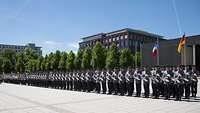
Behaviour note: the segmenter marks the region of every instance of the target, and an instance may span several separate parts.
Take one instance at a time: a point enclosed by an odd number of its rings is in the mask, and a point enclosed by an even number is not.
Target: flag
[[[185,33],[180,40],[179,44],[178,45],[177,52],[180,53],[181,53],[181,50],[184,46],[186,42],[186,40]]]
[[[152,56],[157,56],[158,52],[159,45],[158,44],[154,44],[154,46],[152,52]]]

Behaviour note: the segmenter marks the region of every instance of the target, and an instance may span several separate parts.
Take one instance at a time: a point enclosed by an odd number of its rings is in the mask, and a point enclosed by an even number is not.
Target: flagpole
[[[159,47],[158,36],[157,38],[157,43],[158,47],[157,52],[157,66],[159,66]]]
[[[142,69],[142,42],[140,42],[140,66]]]

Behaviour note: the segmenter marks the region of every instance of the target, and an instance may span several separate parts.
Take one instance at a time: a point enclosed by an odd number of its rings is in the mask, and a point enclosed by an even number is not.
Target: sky
[[[76,52],[78,48],[78,44],[81,40],[82,37],[88,36],[103,32],[109,32],[125,28],[129,28],[146,31],[152,33],[158,34],[163,36],[168,39],[180,37],[184,32],[186,36],[193,35],[200,35],[200,0],[0,0],[0,43],[7,44],[17,44],[24,45],[28,43],[34,43],[38,46],[41,46],[43,51],[43,55],[53,52],[57,50],[64,51],[68,51],[72,50]]]

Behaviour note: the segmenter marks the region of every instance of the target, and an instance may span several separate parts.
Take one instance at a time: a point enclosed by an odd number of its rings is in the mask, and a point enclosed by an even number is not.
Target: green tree
[[[24,53],[22,52],[18,54],[17,53],[16,59],[16,63],[15,68],[17,73],[18,72],[23,73],[25,70],[25,62]]]
[[[62,52],[61,57],[59,63],[58,69],[62,71],[65,71],[66,68],[65,68],[67,57],[68,56],[67,52],[63,51],[65,52]]]
[[[28,62],[28,60],[35,59],[36,59],[40,56],[36,53],[36,51],[29,47],[27,47],[27,49],[26,47],[24,51],[23,51],[25,55],[25,62]]]
[[[113,43],[111,46],[111,49],[110,47],[107,53],[106,60],[106,67],[107,69],[111,69],[118,68],[119,64],[119,52],[117,47],[116,44]]]
[[[125,48],[121,50],[121,52],[119,60],[120,67],[123,68],[131,67],[132,63],[132,58],[131,51],[127,48]]]
[[[66,69],[70,71],[74,70],[74,65],[75,53],[74,55],[73,51],[70,51],[67,58],[66,63]]]
[[[3,62],[3,59],[0,55],[0,75],[3,71],[3,67],[2,69]]]
[[[24,56],[25,62],[25,71],[28,72],[32,72],[36,71],[36,68],[37,60],[39,57],[39,56],[34,49],[33,49],[29,47],[25,48],[24,52],[23,50],[25,57]]]
[[[46,69],[46,61],[48,57],[48,55],[45,55],[45,58],[43,59],[40,67],[41,71],[45,71]]]
[[[141,65],[141,53],[140,52],[136,52],[134,57],[135,67],[140,67]]]
[[[4,62],[4,63],[8,62],[7,63],[10,62],[11,64],[8,70],[11,72],[14,72],[15,70],[16,58],[16,54],[14,50],[12,49],[4,49],[2,53],[2,56],[3,58],[6,62]],[[5,70],[7,70],[6,68]],[[9,60],[10,61],[8,61],[8,60]]]
[[[41,66],[44,59],[41,55],[36,61],[36,71],[42,71]]]
[[[81,49],[79,49],[75,58],[74,63],[75,69],[77,69],[77,70],[81,69],[81,67],[82,57],[83,53]]]
[[[59,50],[57,50],[56,53],[53,54],[51,61],[51,69],[54,70],[58,70],[59,63],[61,56],[61,54]]]
[[[52,51],[48,56],[46,60],[45,69],[45,70],[50,71],[52,66],[52,62],[53,54]]]
[[[7,58],[3,58],[2,68],[4,73],[10,73],[12,70],[12,64],[11,60]]]
[[[99,42],[97,42],[93,48],[92,53],[92,61],[91,62],[93,69],[101,69],[105,67],[105,53],[103,52],[105,52],[103,48],[101,43]]]
[[[82,69],[90,69],[91,67],[91,57],[92,59],[91,54],[91,49],[89,48],[85,48],[84,53],[83,51],[82,61],[81,65]]]

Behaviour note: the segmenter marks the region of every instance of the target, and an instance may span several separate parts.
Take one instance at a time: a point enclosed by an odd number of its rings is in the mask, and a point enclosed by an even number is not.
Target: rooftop
[[[81,38],[82,39],[86,41],[89,40],[102,38],[104,36],[102,35],[109,36],[120,33],[126,32],[130,32],[143,35],[147,36],[154,37],[162,38],[164,36],[162,36],[155,34],[140,30],[137,30],[129,28],[126,28],[122,29],[110,32],[104,33],[100,33],[93,35]]]

